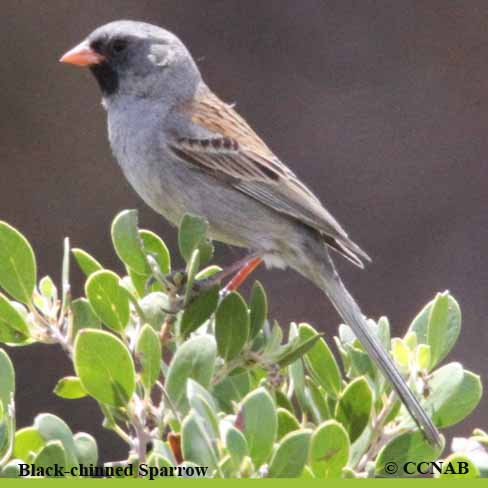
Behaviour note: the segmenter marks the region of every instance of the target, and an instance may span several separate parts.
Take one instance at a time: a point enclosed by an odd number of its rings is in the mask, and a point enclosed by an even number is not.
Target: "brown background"
[[[62,238],[70,235],[73,245],[88,249],[106,265],[120,268],[111,249],[108,230],[112,217],[123,208],[139,208],[142,225],[161,234],[173,249],[176,234],[132,192],[110,155],[105,132],[105,116],[100,106],[98,89],[88,73],[56,63],[60,55],[100,24],[120,18],[145,20],[164,26],[177,33],[191,49],[211,87],[227,101],[233,102],[277,152],[317,193],[355,239],[374,257],[374,263],[363,273],[341,262],[343,276],[369,316],[389,315],[396,333],[403,333],[412,317],[436,292],[449,288],[459,300],[464,313],[463,334],[451,356],[486,378],[488,268],[485,253],[488,247],[487,207],[488,101],[488,5],[485,0],[455,1],[359,1],[291,0],[65,1],[3,0],[0,7],[3,20],[0,38],[2,69],[0,97],[0,216],[26,233],[36,250],[41,274],[50,273],[59,281]],[[74,430],[85,429],[97,436],[107,457],[114,459],[125,454],[125,447],[110,433],[101,430],[98,408],[91,400],[68,402],[47,394],[61,375],[72,373],[68,362],[58,348],[38,346],[12,352],[18,372],[17,406],[20,426],[30,424],[35,413],[50,410],[67,419]],[[287,325],[291,320],[309,321],[323,329],[331,339],[339,320],[318,291],[291,272],[260,273],[271,300],[271,315]],[[448,434],[468,434],[474,426],[486,427],[486,400],[471,418]],[[219,259],[227,263],[240,253],[222,248]]]

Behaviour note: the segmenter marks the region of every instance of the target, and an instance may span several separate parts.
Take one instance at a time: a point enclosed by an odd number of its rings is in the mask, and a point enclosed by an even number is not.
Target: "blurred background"
[[[368,316],[389,316],[395,333],[403,335],[412,318],[435,293],[449,288],[459,301],[463,312],[463,333],[451,356],[487,379],[488,313],[488,211],[488,136],[488,4],[485,0],[457,1],[431,0],[425,1],[229,0],[108,1],[84,0],[37,2],[25,0],[2,0],[0,38],[2,66],[0,97],[0,217],[26,233],[36,252],[41,275],[50,274],[59,282],[63,236],[69,236],[73,245],[90,251],[106,266],[122,271],[110,244],[109,227],[114,214],[125,208],[139,208],[141,226],[158,232],[174,250],[176,232],[144,204],[129,187],[111,155],[106,136],[105,116],[97,87],[89,72],[58,64],[59,56],[102,23],[123,18],[142,20],[164,26],[181,37],[197,59],[208,84],[227,102],[233,102],[275,151],[312,189],[374,261],[364,272],[339,262],[344,279]],[[127,451],[115,435],[100,428],[101,416],[95,401],[68,401],[48,395],[61,375],[73,373],[63,353],[57,347],[38,346],[11,351],[18,374],[17,410],[19,426],[30,425],[36,413],[49,410],[67,420],[74,431],[85,430],[97,437],[105,458],[116,459]],[[285,326],[291,321],[308,321],[322,329],[331,343],[340,320],[319,291],[292,272],[259,272],[257,276],[265,284],[270,300],[270,314]],[[487,397],[470,418],[447,434],[469,434],[473,426],[487,427]],[[229,263],[242,252],[221,246],[217,255],[220,263]],[[80,294],[81,276],[73,265],[75,289]]]

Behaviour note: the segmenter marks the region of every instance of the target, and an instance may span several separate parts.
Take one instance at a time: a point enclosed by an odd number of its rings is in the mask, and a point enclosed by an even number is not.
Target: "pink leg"
[[[254,257],[245,263],[231,280],[224,288],[224,292],[231,292],[237,290],[246,280],[250,275],[263,261],[260,257]]]

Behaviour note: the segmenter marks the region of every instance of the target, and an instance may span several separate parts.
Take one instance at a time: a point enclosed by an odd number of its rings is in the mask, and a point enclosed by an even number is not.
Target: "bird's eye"
[[[121,53],[126,50],[128,44],[126,40],[121,39],[117,39],[112,42],[111,47],[111,52],[116,55],[120,54]]]
[[[95,52],[100,53],[103,49],[103,42],[99,40],[97,41],[93,41],[90,45],[90,46]]]

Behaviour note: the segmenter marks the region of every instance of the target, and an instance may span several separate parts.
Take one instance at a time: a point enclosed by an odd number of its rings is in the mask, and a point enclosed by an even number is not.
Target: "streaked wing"
[[[191,116],[193,122],[215,135],[206,139],[197,139],[189,137],[179,137],[171,147],[177,156],[187,162],[194,165],[231,185],[238,190],[281,213],[285,214],[316,229],[322,233],[326,242],[357,265],[362,266],[361,259],[370,259],[354,242],[349,239],[345,231],[308,188],[297,178],[295,174],[280,161],[235,110],[209,91],[204,96],[197,98],[186,108]]]

